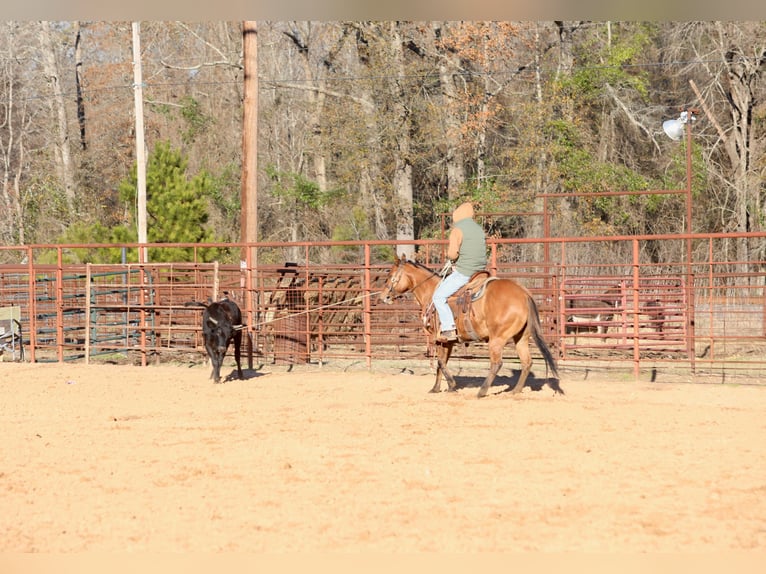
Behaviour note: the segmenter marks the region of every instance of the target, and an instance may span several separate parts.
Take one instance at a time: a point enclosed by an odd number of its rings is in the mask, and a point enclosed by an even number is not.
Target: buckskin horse
[[[502,366],[503,349],[509,340],[513,338],[522,368],[520,376],[510,393],[517,393],[522,390],[532,366],[529,339],[533,338],[551,372],[558,379],[556,363],[548,346],[543,338],[538,309],[530,292],[520,284],[510,279],[490,277],[488,272],[484,271],[474,275],[469,283],[448,300],[456,320],[456,325],[459,341],[465,343],[476,341],[488,342],[490,358],[490,370],[478,393],[480,398],[485,396]],[[388,274],[385,286],[379,296],[381,302],[391,304],[395,298],[410,291],[419,304],[426,332],[431,336],[439,332],[438,317],[433,311],[432,296],[441,279],[440,275],[427,267],[402,255],[393,265]],[[456,391],[455,379],[446,366],[456,342],[437,342],[436,353],[438,366],[435,383],[430,392],[435,393],[440,391],[442,374],[446,380],[449,391]],[[554,391],[564,392],[555,385]],[[465,297],[466,289],[470,297]]]

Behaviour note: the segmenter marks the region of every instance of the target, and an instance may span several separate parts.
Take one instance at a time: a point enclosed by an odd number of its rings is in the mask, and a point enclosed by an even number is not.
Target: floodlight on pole
[[[675,141],[681,140],[685,133],[687,137],[686,146],[686,209],[686,232],[691,234],[692,230],[692,156],[691,152],[692,140],[691,126],[697,118],[698,110],[694,108],[690,108],[681,110],[678,119],[664,121],[662,125],[664,131],[669,138]]]
[[[695,371],[695,359],[693,343],[694,339],[694,323],[692,319],[694,311],[694,280],[692,260],[692,134],[691,126],[696,119],[697,109],[687,109],[680,112],[678,119],[664,121],[662,125],[663,130],[670,139],[678,141],[686,134],[686,207],[685,230],[687,235],[685,240],[686,248],[686,271],[687,307],[686,312],[687,350],[691,363],[692,372]]]
[[[677,141],[681,139],[684,134],[685,126],[689,121],[693,122],[697,119],[693,111],[683,110],[677,119],[667,120],[662,123],[663,130],[670,139]]]

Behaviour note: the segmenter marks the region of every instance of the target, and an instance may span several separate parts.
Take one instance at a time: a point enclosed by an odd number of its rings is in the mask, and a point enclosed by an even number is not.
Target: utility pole
[[[241,211],[241,242],[247,244],[242,250],[240,268],[245,271],[242,280],[246,295],[245,305],[248,317],[248,325],[252,326],[256,325],[253,312],[254,307],[252,299],[253,287],[256,283],[258,255],[255,243],[258,239],[257,182],[258,165],[257,160],[258,112],[257,22],[253,21],[244,21],[243,28],[244,90],[242,152]]]
[[[136,139],[137,185],[137,225],[139,248],[139,262],[148,262],[148,251],[145,245],[147,241],[146,184],[146,162],[144,132],[143,101],[143,86],[140,47],[140,27],[139,22],[132,22],[133,47],[135,123]]]

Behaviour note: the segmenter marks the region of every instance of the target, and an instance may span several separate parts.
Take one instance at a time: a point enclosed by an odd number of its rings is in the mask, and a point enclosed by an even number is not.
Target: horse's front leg
[[[496,341],[490,341],[489,345],[490,363],[490,370],[478,393],[478,398],[482,398],[486,395],[502,366],[502,354],[505,343]]]
[[[456,384],[454,378],[447,368],[446,365],[451,355],[454,343],[443,343],[437,344],[437,368],[435,384],[429,392],[434,393],[440,392],[442,374],[447,381],[448,391],[452,392],[456,391]]]
[[[477,397],[481,398],[487,395],[488,391],[496,377],[502,366],[502,360],[497,362],[491,362],[490,366],[490,370],[485,380],[480,388]]]

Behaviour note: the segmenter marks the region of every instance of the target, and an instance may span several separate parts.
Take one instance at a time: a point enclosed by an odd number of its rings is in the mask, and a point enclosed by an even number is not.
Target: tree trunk
[[[311,176],[318,184],[320,191],[327,191],[326,164],[324,152],[325,148],[322,141],[322,127],[321,122],[325,101],[325,95],[326,81],[321,77],[315,76],[310,58],[313,52],[310,40],[313,24],[309,22],[291,22],[289,30],[284,33],[294,44],[300,59],[306,81],[311,82],[317,89],[307,91],[308,107],[309,111],[308,130],[312,143],[309,148],[310,160],[312,171]]]
[[[454,199],[460,194],[466,178],[461,130],[462,123],[459,115],[460,111],[458,92],[455,82],[454,75],[459,69],[459,60],[455,53],[449,50],[443,50],[440,55],[438,65],[442,102],[443,101],[442,111],[444,115],[446,151],[445,158],[447,173],[447,190],[449,199]],[[432,24],[432,29],[435,36],[442,34],[441,29],[445,24],[441,22]]]
[[[75,204],[75,194],[74,173],[69,145],[68,126],[65,103],[60,82],[60,74],[49,21],[41,21],[40,28],[41,55],[44,73],[51,85],[53,94],[51,105],[57,121],[55,146],[54,146],[58,176],[63,188],[68,207],[71,213],[74,214]]]
[[[563,21],[556,21],[559,39],[559,55],[556,79],[562,78],[568,78],[571,76],[574,63],[574,54],[573,35],[579,26],[579,23],[575,23]],[[569,99],[565,105],[563,115],[565,120],[570,121],[574,118],[574,111],[572,103]]]
[[[372,207],[372,221],[375,237],[379,239],[389,239],[390,235],[386,221],[385,196],[382,190],[382,173],[381,160],[383,156],[379,134],[377,110],[373,104],[374,100],[371,87],[367,82],[357,82],[355,89],[359,95],[359,101],[366,101],[370,104],[361,106],[364,118],[367,152],[363,157],[359,167],[359,184],[361,199],[361,205]],[[363,71],[358,75],[372,77],[369,54],[367,53],[368,42],[363,29],[359,27],[356,31],[356,63],[357,69]]]
[[[534,211],[542,214],[546,205],[545,199],[538,195],[547,191],[547,157],[546,146],[540,141],[536,143],[537,152],[534,186]],[[540,42],[539,31],[536,26],[534,36],[534,45],[535,99],[537,113],[541,119],[547,113],[543,108],[545,104],[543,100],[543,89],[540,65]],[[533,217],[528,223],[531,235],[535,237],[543,237],[545,233],[545,225],[544,217]],[[532,246],[534,260],[540,261],[544,259],[540,246]],[[543,130],[536,130],[533,137],[543,139]]]
[[[82,48],[82,41],[80,23],[75,21],[75,77],[76,89],[77,111],[77,119],[79,128],[80,144],[82,151],[87,150],[86,129],[85,108],[82,90],[83,90],[83,76],[82,69],[83,65]]]
[[[394,130],[396,143],[394,154],[393,186],[396,199],[395,215],[396,219],[397,240],[409,240],[414,239],[414,223],[413,200],[412,169],[410,157],[411,141],[411,119],[409,109],[405,102],[405,93],[402,86],[406,83],[402,37],[397,23],[392,23],[390,29],[390,55],[394,77],[390,82],[390,90],[394,115],[393,120],[395,124]],[[412,258],[415,249],[413,244],[402,244],[397,247],[397,252]]]

